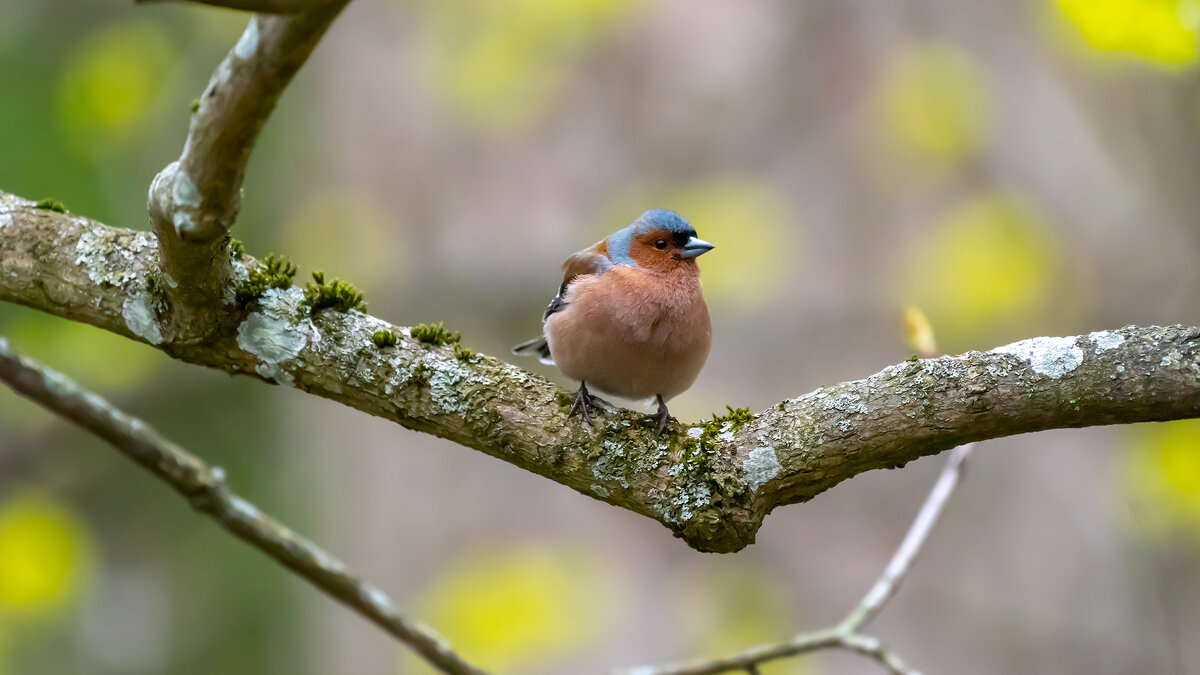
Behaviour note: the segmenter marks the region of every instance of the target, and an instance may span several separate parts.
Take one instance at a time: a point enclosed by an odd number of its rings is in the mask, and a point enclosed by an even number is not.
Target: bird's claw
[[[671,419],[666,405],[660,394],[657,397],[658,406],[657,415],[659,421],[657,435],[661,436],[667,425],[669,419]]]
[[[593,426],[592,420],[589,408],[599,410],[599,406],[595,403],[595,398],[590,395],[584,383],[582,383],[576,394],[575,399],[570,412],[567,418],[573,417],[578,412],[585,424],[589,427]]]

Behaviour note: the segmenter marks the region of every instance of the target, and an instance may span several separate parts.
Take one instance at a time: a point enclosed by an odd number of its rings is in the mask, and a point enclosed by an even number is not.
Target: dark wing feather
[[[563,308],[565,304],[564,295],[569,284],[577,277],[589,274],[603,274],[613,263],[608,256],[607,245],[607,238],[570,256],[563,264],[564,277],[557,293],[548,306],[543,316],[543,321],[551,315]]]
[[[543,315],[543,320],[566,306],[564,295],[569,284],[578,277],[589,274],[603,274],[613,263],[608,256],[607,238],[569,257],[563,264],[564,276],[557,294],[551,301]],[[543,363],[553,364],[546,337],[542,336],[517,345],[512,350],[513,354],[523,355],[536,353]]]

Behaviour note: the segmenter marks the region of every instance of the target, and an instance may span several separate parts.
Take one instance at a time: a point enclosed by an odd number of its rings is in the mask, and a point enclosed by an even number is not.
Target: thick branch
[[[325,550],[295,533],[228,489],[221,468],[211,468],[192,454],[161,436],[141,420],[127,416],[101,397],[83,389],[68,378],[15,353],[4,338],[0,336],[0,379],[20,394],[106,440],[153,475],[167,483],[197,509],[211,516],[223,527],[293,571],[304,579],[404,642],[442,672],[464,675],[484,675],[452,651],[446,641],[427,627],[398,613],[382,590],[364,580]]]
[[[258,135],[278,99],[339,12],[350,0],[324,0],[310,3],[307,11],[289,16],[252,16],[240,39],[218,67],[198,102],[181,156],[156,176],[149,190],[148,205],[152,225],[162,247],[164,271],[176,285],[166,292],[174,300],[199,312],[215,307],[230,273],[223,240],[238,212],[246,165]]]
[[[162,330],[174,321],[175,309],[163,302],[153,275],[159,253],[153,237],[35,208],[32,203],[0,193],[0,300],[20,303],[151,343],[176,359],[280,382],[476,449],[607,502],[653,518],[702,551],[735,551],[751,543],[765,515],[777,506],[801,502],[865,470],[894,467],[972,441],[1056,428],[1200,417],[1200,327],[1132,327],[1068,338],[1037,338],[989,351],[899,363],[865,379],[824,388],[777,404],[743,425],[726,421],[705,434],[702,425],[674,426],[658,438],[651,418],[625,410],[608,410],[594,433],[565,418],[571,401],[560,388],[519,368],[484,356],[460,361],[449,346],[428,346],[408,337],[408,331],[359,312],[322,311],[311,317],[299,308],[300,290],[271,291],[248,308],[227,304],[221,330],[196,334]],[[403,336],[395,347],[376,348],[370,336],[387,327]],[[235,274],[245,274],[242,262],[234,261]]]
[[[293,14],[302,11],[315,4],[314,0],[173,0],[180,2],[188,2],[232,9],[272,14]],[[134,0],[140,4],[147,4],[167,2],[172,0]]]

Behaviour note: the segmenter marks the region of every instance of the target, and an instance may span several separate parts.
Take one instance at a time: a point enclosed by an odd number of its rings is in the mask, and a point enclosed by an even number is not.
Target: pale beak
[[[708,242],[695,237],[691,237],[681,251],[681,257],[685,259],[693,259],[713,249],[714,245]]]

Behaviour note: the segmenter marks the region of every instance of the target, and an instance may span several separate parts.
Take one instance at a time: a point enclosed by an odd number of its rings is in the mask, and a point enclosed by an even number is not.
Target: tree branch
[[[303,11],[321,0],[182,0],[134,0],[138,4],[159,4],[170,1],[187,2],[231,9],[272,14],[293,14]]]
[[[879,612],[892,597],[942,512],[947,501],[962,477],[964,464],[974,447],[974,442],[952,449],[940,475],[901,544],[880,577],[856,607],[836,627],[802,634],[782,643],[752,648],[726,658],[658,667],[640,667],[626,671],[626,675],[713,675],[735,671],[753,671],[760,665],[769,661],[788,658],[823,649],[836,648],[860,653],[877,661],[891,673],[898,675],[920,675],[877,639],[860,632]]]
[[[165,293],[175,302],[204,315],[191,322],[217,324],[210,311],[219,308],[221,293],[228,284],[230,269],[223,241],[239,210],[242,184],[247,163],[258,134],[282,93],[348,0],[326,0],[308,3],[308,10],[291,16],[252,16],[240,39],[216,69],[192,117],[188,135],[179,159],[169,164],[155,178],[149,190],[148,205],[151,222],[161,245],[163,270],[174,284]]]
[[[961,479],[965,462],[975,447],[973,442],[951,450],[941,473],[901,544],[880,577],[859,604],[838,627],[837,631],[848,633],[857,632],[874,619],[895,593],[900,583],[911,567],[912,562],[923,546],[933,526],[939,518],[947,501]]]
[[[210,466],[160,435],[142,420],[127,416],[101,397],[82,388],[67,377],[16,353],[5,338],[0,337],[0,380],[20,394],[111,443],[118,450],[171,487],[198,510],[212,516],[223,528],[265,553],[341,603],[354,610],[406,644],[442,672],[460,675],[484,675],[457,655],[440,635],[397,612],[385,593],[353,572],[342,562],[312,542],[303,538],[227,489],[222,469]]]
[[[1049,429],[1200,417],[1200,327],[1129,327],[1074,337],[1036,338],[993,350],[899,363],[868,378],[823,388],[773,406],[746,421],[673,426],[659,438],[651,418],[623,409],[606,409],[595,432],[567,420],[570,399],[564,390],[522,369],[485,356],[458,358],[451,346],[432,346],[411,338],[409,331],[356,311],[323,310],[312,315],[300,307],[301,289],[272,290],[246,308],[235,304],[229,288],[219,330],[191,331],[162,293],[163,282],[155,277],[160,250],[151,236],[37,208],[31,202],[0,192],[0,298],[94,325],[152,344],[176,359],[286,384],[476,449],[604,501],[655,519],[699,550],[727,552],[749,545],[767,513],[776,507],[804,501],[865,470],[894,467],[968,442]],[[377,348],[370,337],[381,329],[394,329],[402,338],[395,347]],[[231,262],[235,279],[259,263],[247,258]]]

